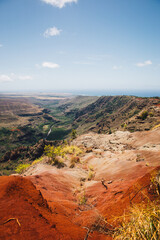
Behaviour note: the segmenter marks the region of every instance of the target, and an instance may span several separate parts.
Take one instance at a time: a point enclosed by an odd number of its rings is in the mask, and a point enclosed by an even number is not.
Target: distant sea
[[[143,97],[160,97],[160,90],[155,91],[155,90],[150,91],[150,90],[143,91],[135,90],[96,90],[71,90],[73,91],[68,91],[68,92],[73,94],[74,95],[92,96],[107,96],[124,95],[132,96]]]
[[[14,92],[10,91],[6,92],[2,92],[0,89],[0,94],[5,95],[5,94],[22,95],[31,95],[35,94],[35,95],[39,94],[46,95],[54,95],[55,93],[55,96],[72,95],[92,96],[107,96],[124,95],[142,97],[160,97],[160,91],[159,89],[155,90],[126,90],[112,90],[108,89],[100,90],[64,90],[66,89],[58,90],[51,90],[41,89],[41,90],[19,91]]]

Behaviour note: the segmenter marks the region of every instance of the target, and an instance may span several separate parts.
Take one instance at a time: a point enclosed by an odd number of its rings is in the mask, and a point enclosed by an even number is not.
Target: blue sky
[[[93,90],[117,90],[121,89],[130,90],[160,90],[160,0],[0,0],[0,91],[46,91]]]

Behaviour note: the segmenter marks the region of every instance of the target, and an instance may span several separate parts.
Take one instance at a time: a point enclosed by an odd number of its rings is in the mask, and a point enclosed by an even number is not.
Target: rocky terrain
[[[125,212],[127,212],[130,206],[137,203],[159,200],[159,195],[155,193],[157,189],[153,183],[153,179],[157,179],[160,173],[160,128],[158,127],[152,130],[132,133],[128,131],[117,131],[109,135],[90,132],[82,135],[73,140],[71,144],[80,148],[82,152],[79,156],[79,160],[71,169],[69,158],[65,157],[65,164],[63,168],[57,168],[56,166],[48,165],[45,159],[41,162],[30,166],[21,176],[4,176],[0,177],[0,215],[1,219],[0,230],[0,239],[51,239],[86,240],[88,239],[99,240],[113,239],[113,234],[120,221],[120,217]]]

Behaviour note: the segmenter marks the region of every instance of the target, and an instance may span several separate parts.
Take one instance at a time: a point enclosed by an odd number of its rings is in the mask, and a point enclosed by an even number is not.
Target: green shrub
[[[143,120],[145,120],[148,116],[148,111],[144,111],[140,114],[140,118]]]
[[[72,129],[71,134],[71,138],[72,140],[76,138],[77,134],[77,133],[75,129]]]
[[[149,116],[152,117],[154,116],[154,113],[153,112],[149,112]]]
[[[111,128],[109,131],[109,134],[112,134]]]
[[[67,157],[67,154],[72,155],[71,158],[71,164],[73,168],[75,164],[76,163],[80,161],[80,160],[78,156],[79,155],[82,153],[82,150],[76,146],[71,146],[67,145],[55,147],[54,146],[48,145],[49,146],[45,146],[44,151],[47,157],[48,155],[49,159],[49,163],[51,164],[58,165],[64,165],[63,161],[64,160],[62,159]]]
[[[60,146],[56,147],[49,145],[47,146],[45,146],[44,151],[47,157],[48,155],[49,159],[49,163],[54,165],[58,165],[58,167],[63,167],[64,165],[63,160],[60,158],[65,155],[64,154],[62,150],[62,147]]]
[[[37,159],[32,162],[32,165],[34,165],[41,162],[43,159],[43,157],[41,157]]]
[[[85,192],[83,192],[83,194],[79,196],[79,205],[84,205],[85,204],[87,200],[85,194]]]
[[[30,167],[30,164],[21,164],[17,166],[15,170],[16,172],[16,173],[20,174],[24,172],[26,169]]]
[[[94,177],[94,172],[91,170],[89,170],[88,179],[89,181],[93,179]]]
[[[63,155],[64,154],[74,154],[76,156],[80,155],[81,153],[82,155],[82,151],[79,147],[72,145],[70,146],[68,145],[62,148]]]

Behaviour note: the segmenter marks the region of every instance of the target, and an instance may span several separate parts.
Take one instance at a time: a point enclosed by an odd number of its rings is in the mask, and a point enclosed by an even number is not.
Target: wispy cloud
[[[120,66],[114,65],[112,69],[115,70],[121,70],[122,68],[122,66]]]
[[[79,0],[42,0],[42,1],[55,7],[61,8],[65,7],[66,4],[71,3],[75,3]]]
[[[85,61],[75,61],[74,64],[83,65],[94,65],[94,63]]]
[[[19,75],[12,73],[11,72],[10,76],[12,80],[31,80],[34,78],[32,76],[28,75]]]
[[[0,48],[3,47],[2,43],[1,45],[0,43]]]
[[[0,82],[12,82],[13,80],[10,76],[2,74],[1,76],[0,74]]]
[[[55,63],[49,62],[43,62],[42,65],[42,67],[47,68],[56,69],[54,68],[58,68],[61,66]]]
[[[136,66],[139,67],[144,67],[150,65],[152,65],[152,61],[151,60],[147,60],[147,61],[136,63]]]
[[[17,75],[13,73],[7,75],[5,74],[0,75],[0,82],[12,82],[18,80],[31,80],[34,78],[32,76],[26,75]]]
[[[45,38],[47,38],[60,35],[60,34],[62,30],[55,28],[57,27],[51,27],[53,28],[49,28],[43,33],[45,34],[43,34]]]

